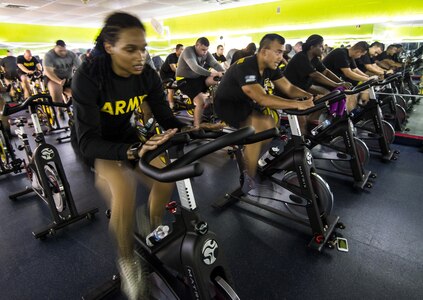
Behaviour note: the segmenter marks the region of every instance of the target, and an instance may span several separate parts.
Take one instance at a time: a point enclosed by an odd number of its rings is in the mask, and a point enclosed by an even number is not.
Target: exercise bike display
[[[331,215],[333,204],[333,195],[328,185],[316,172],[311,152],[308,148],[307,143],[300,130],[297,115],[306,115],[326,108],[325,102],[321,102],[313,107],[303,111],[291,110],[284,110],[288,116],[292,137],[284,147],[283,151],[272,151],[270,157],[267,152],[263,157],[269,157],[259,164],[258,173],[262,180],[257,195],[254,189],[245,195],[240,188],[213,203],[213,208],[223,209],[239,201],[244,202],[310,227],[313,237],[308,246],[321,252],[324,245],[333,246],[334,233],[335,227],[344,228],[343,224],[339,222],[339,217]],[[259,133],[247,140],[246,144],[253,143],[275,137],[280,137],[275,128]],[[238,166],[241,174],[245,170],[242,146],[234,150]],[[320,99],[321,101],[336,102],[342,97],[338,90]],[[241,175],[241,186],[243,179]]]
[[[22,191],[9,195],[10,200],[15,200],[20,196],[35,192],[49,207],[52,219],[52,223],[46,227],[38,231],[33,232],[34,238],[44,238],[47,234],[54,235],[57,230],[84,218],[93,219],[98,211],[97,208],[87,210],[80,214],[77,211],[59,154],[56,148],[45,141],[44,135],[39,122],[37,111],[37,105],[43,105],[64,107],[65,104],[52,102],[50,96],[46,95],[36,95],[30,97],[21,104],[13,106],[9,104],[5,105],[3,112],[5,116],[11,115],[23,110],[28,109],[34,126],[35,136],[36,148],[32,151],[25,128],[26,118],[20,117],[14,120],[14,124],[19,128],[15,131],[22,144],[17,149],[25,151],[28,161],[24,163],[31,186],[28,186]],[[51,101],[40,101],[40,99],[47,99]]]
[[[143,233],[141,228],[136,231],[135,237],[139,245],[137,252],[153,271],[149,276],[154,276],[155,282],[159,281],[158,286],[152,291],[164,295],[152,295],[154,299],[239,299],[233,288],[230,274],[226,265],[221,246],[215,234],[209,230],[209,226],[197,213],[197,206],[189,178],[201,175],[203,171],[202,165],[193,162],[207,155],[230,145],[244,143],[246,138],[254,134],[254,128],[247,127],[228,134],[221,132],[214,133],[190,132],[191,138],[218,138],[194,148],[185,154],[177,154],[178,158],[162,169],[157,169],[148,163],[175,145],[181,152],[183,144],[194,141],[185,134],[177,135],[156,149],[146,153],[140,161],[140,168],[147,175],[159,181],[168,182],[176,181],[181,204],[179,205],[174,201],[167,204],[166,209],[173,220],[169,234],[162,239],[158,241]],[[101,299],[109,294],[119,287],[120,281],[117,276],[99,289],[82,298],[85,299]]]

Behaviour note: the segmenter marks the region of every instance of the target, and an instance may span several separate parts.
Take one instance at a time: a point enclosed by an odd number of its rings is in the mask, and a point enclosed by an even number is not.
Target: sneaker
[[[241,189],[244,194],[248,194],[248,192],[254,189],[256,185],[255,182],[254,178],[250,177],[247,172],[248,171],[243,171],[243,173],[241,177]]]
[[[136,300],[141,299],[142,293],[144,289],[143,285],[142,274],[141,263],[138,257],[134,255],[134,257],[127,258],[122,257],[118,259],[117,263],[121,280],[121,289],[126,296],[130,300]]]

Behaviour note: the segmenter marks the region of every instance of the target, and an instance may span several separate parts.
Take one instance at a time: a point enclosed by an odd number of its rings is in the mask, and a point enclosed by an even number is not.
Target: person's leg
[[[150,188],[150,192],[148,202],[149,202],[150,224],[150,231],[154,229],[162,223],[162,221],[165,209],[165,205],[170,201],[173,190],[176,184],[172,183],[159,182],[154,180],[142,173],[142,172],[139,168],[135,168],[140,181],[145,185]],[[162,168],[166,165],[158,158],[155,158],[150,164],[158,168]]]
[[[174,105],[174,98],[173,100],[174,94],[174,90],[172,89],[167,89],[167,97],[170,108],[173,109]]]
[[[244,151],[244,155],[246,167],[246,170],[249,176],[253,178],[256,174],[257,168],[257,163],[264,145],[265,147],[271,140],[267,140],[259,142],[253,144],[249,144],[245,145]],[[254,111],[247,122],[247,123],[255,128],[255,132],[258,133],[275,127],[274,120],[269,116],[265,116],[255,112]]]
[[[62,93],[63,95],[63,89],[62,85],[59,84],[50,80],[48,82],[48,89],[54,103],[55,102],[63,102],[63,98]]]
[[[25,75],[20,75],[20,79],[22,83],[22,85],[24,92],[24,98],[27,99],[30,95],[31,94],[30,89],[30,85],[28,77]]]
[[[203,113],[204,109],[205,102],[207,97],[207,95],[203,93],[199,93],[193,100],[194,105],[195,103],[194,116],[194,125],[195,127],[199,127],[202,122]]]
[[[99,183],[106,183],[109,188],[109,193],[100,190],[104,196],[109,196],[109,199],[111,207],[111,215],[109,227],[117,243],[118,253],[119,257],[133,257],[133,235],[135,203],[136,187],[136,181],[132,174],[131,170],[123,163],[117,161],[97,159],[95,162],[96,177],[97,186],[100,187]]]
[[[357,94],[352,94],[354,95],[346,95],[346,106],[348,114],[350,112],[357,107],[357,102],[358,104],[357,98]]]

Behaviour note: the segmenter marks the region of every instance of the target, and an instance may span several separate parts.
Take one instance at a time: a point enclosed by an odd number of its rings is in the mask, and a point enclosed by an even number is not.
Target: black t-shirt
[[[311,86],[313,82],[309,74],[316,72],[323,72],[326,68],[322,63],[318,57],[314,57],[310,62],[306,52],[302,51],[298,53],[290,60],[285,69],[284,72],[285,77],[294,85],[302,89],[307,91]]]
[[[283,77],[282,71],[278,68],[275,70],[269,69],[265,69],[262,76],[260,75],[258,66],[257,55],[250,56],[240,59],[228,69],[218,87],[214,99],[215,111],[218,117],[232,126],[239,127],[243,121],[245,121],[252,112],[253,109],[259,108],[255,102],[243,92],[242,87],[246,85],[255,84],[259,84],[263,87],[267,94],[274,94],[275,87],[273,82]]]
[[[375,58],[375,60],[380,61],[387,59],[392,60],[393,60],[393,57],[390,55],[385,51],[382,52],[382,53]]]
[[[166,101],[161,81],[158,75],[149,65],[145,65],[141,75],[132,75],[127,78],[118,76],[111,69],[108,75],[112,80],[107,86],[109,93],[108,99],[100,89],[100,81],[95,71],[92,70],[92,64],[85,62],[76,72],[72,81],[72,87],[75,127],[79,148],[84,157],[89,159],[98,158],[113,160],[126,160],[126,152],[130,144],[139,142],[136,130],[131,126],[130,121],[134,111],[140,106],[143,101],[147,101],[155,118],[165,129],[174,128],[181,128],[186,125],[175,118]]]
[[[339,77],[345,77],[342,71],[341,72],[341,68],[348,68],[353,69],[357,68],[354,59],[350,58],[348,54],[348,49],[344,48],[338,48],[333,50],[323,59],[323,63],[326,68],[333,72],[333,73]]]
[[[40,63],[39,62],[35,57],[31,57],[31,60],[27,61],[23,55],[21,55],[17,57],[17,64],[21,64],[25,67],[30,71],[36,71],[37,69],[36,65]]]
[[[242,86],[259,83],[265,90],[269,94],[274,94],[274,84],[271,82],[277,80],[283,77],[283,74],[279,68],[275,70],[265,68],[262,76],[260,75],[257,60],[257,56],[253,55],[239,60],[229,68],[223,77],[217,89],[214,101],[215,103],[230,102],[235,102],[253,105],[253,100],[246,95],[242,90]]]
[[[214,53],[212,54],[214,58],[215,58],[217,62],[222,63],[226,61],[227,60],[225,56],[224,55],[218,56],[217,53]]]
[[[168,55],[160,70],[160,74],[162,78],[162,79],[171,78],[175,78],[175,72],[171,69],[170,64],[174,64],[177,65],[178,61],[178,55],[177,57],[176,53],[170,53],[172,54]]]
[[[363,72],[367,72],[367,67],[366,69],[365,65],[371,64],[369,65],[374,64],[374,59],[371,57],[370,57],[369,53],[366,53],[366,54],[355,60],[356,66]]]
[[[249,56],[247,55],[249,54],[242,50],[236,50],[238,51],[234,52],[233,57],[232,55],[231,65],[235,63],[235,62],[241,58]]]

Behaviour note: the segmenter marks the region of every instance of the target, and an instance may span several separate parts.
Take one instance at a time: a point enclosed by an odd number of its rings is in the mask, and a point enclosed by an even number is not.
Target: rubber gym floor
[[[347,228],[339,231],[349,242],[349,253],[325,248],[321,254],[306,247],[311,237],[309,228],[270,214],[246,204],[238,204],[220,213],[211,207],[212,202],[236,188],[238,180],[236,164],[224,151],[219,151],[203,159],[205,174],[192,180],[200,213],[218,235],[233,277],[237,293],[242,300],[317,299],[423,299],[423,157],[416,147],[393,145],[401,152],[399,160],[385,163],[372,156],[368,169],[379,174],[372,189],[362,192],[354,191],[349,180],[325,175],[335,197],[334,214],[339,215]],[[81,299],[82,295],[106,281],[116,272],[114,247],[108,232],[108,220],[103,213],[107,207],[94,187],[93,174],[84,164],[77,160],[70,143],[57,144],[54,140],[58,135],[51,135],[47,139],[59,149],[78,210],[95,206],[101,210],[93,222],[84,220],[58,231],[56,235],[43,241],[34,239],[31,231],[50,223],[50,214],[45,204],[32,194],[13,202],[8,199],[9,194],[25,187],[28,183],[25,174],[0,176],[0,242],[0,299],[16,300],[31,299]],[[138,199],[140,205],[146,201],[146,190],[139,188]],[[122,295],[116,294],[110,299],[126,299]]]

